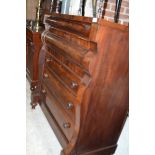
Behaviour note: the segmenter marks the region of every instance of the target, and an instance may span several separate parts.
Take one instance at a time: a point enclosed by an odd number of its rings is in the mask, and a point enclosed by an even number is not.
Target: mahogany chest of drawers
[[[33,95],[31,95],[31,99],[33,104],[32,107],[34,107],[38,102],[38,97],[39,96],[35,95],[37,90],[38,84],[38,66],[39,54],[41,47],[41,32],[43,31],[36,32],[34,29],[27,26],[26,29],[26,74],[27,78],[30,83],[30,88]]]
[[[46,29],[42,34],[42,39],[43,45],[40,52],[39,61],[40,99],[40,105],[43,111],[63,148],[61,155],[109,155],[114,153],[117,146],[117,142],[127,116],[128,108],[128,31],[128,27],[113,23],[100,19],[95,22],[94,23],[92,18],[66,15],[53,14],[45,20]]]

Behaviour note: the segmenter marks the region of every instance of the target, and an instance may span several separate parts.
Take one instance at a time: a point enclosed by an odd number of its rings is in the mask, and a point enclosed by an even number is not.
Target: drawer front
[[[63,85],[56,77],[54,74],[55,73],[50,72],[47,68],[44,71],[43,80],[44,84],[45,82],[47,86],[51,92],[57,99],[69,116],[70,117],[74,120],[75,116],[75,111],[76,103],[77,103],[76,99]]]
[[[46,49],[48,52],[49,53],[59,61],[69,68],[70,68],[71,71],[75,73],[74,74],[80,78],[82,78],[87,72],[82,66],[81,67],[79,63],[78,65],[73,59],[69,57],[64,53],[60,50],[57,49],[53,46],[51,46],[47,44],[46,47]]]
[[[52,114],[56,121],[58,126],[59,126],[60,130],[61,130],[68,140],[70,140],[73,134],[74,128],[74,120],[71,120],[70,118],[64,110],[61,104],[59,104],[59,103],[55,97],[49,90],[46,85],[47,84],[43,84],[42,87],[42,95],[44,96],[44,100],[42,104],[46,104],[46,107],[48,107],[48,112],[49,110],[51,114]]]
[[[75,95],[76,95],[81,82],[81,79],[73,73],[70,69],[57,59],[48,53],[46,55],[46,66],[47,66],[49,70],[51,70],[58,76],[60,80],[64,85],[66,87]]]

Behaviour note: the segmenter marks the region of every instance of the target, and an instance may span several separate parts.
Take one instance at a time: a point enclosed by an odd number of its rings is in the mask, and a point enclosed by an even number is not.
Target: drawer
[[[44,100],[42,104],[45,104],[46,107],[50,112],[54,118],[56,122],[56,123],[60,129],[63,134],[65,135],[68,140],[70,140],[73,134],[74,128],[74,120],[71,120],[69,116],[66,113],[61,105],[61,104],[58,103],[57,98],[56,99],[54,95],[53,97],[53,95],[49,90],[45,84],[43,84],[42,87],[42,92],[41,90],[43,97],[44,95]]]
[[[54,74],[47,69],[44,70],[43,81],[47,86],[50,91],[53,95],[54,96],[56,97],[59,102],[59,104],[61,104],[66,112],[67,112],[68,116],[72,118],[74,121],[75,115],[75,110],[77,102],[76,98],[66,89],[62,83],[58,80],[57,79]]]
[[[51,55],[47,53],[46,56],[46,66],[47,66],[49,70],[53,71],[64,85],[68,89],[75,95],[76,95],[81,83],[81,79],[77,76],[76,75],[75,73],[71,71],[71,69],[66,66],[61,62],[56,59],[56,58]]]
[[[68,57],[65,53],[58,49],[53,46],[52,46],[48,44],[46,46],[46,50],[48,51],[47,54],[51,55],[57,59],[58,61],[62,63],[69,68],[70,68],[71,71],[75,73],[74,74],[80,78],[82,78],[87,72],[88,74],[87,70],[84,69],[80,64],[75,62],[72,58]]]

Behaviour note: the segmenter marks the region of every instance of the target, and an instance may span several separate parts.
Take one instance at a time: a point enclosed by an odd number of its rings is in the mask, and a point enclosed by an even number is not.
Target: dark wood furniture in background
[[[41,7],[44,11],[44,13],[50,13],[52,0],[42,0],[41,3]]]
[[[47,14],[52,12],[61,13],[61,7],[62,1],[58,0],[42,0],[41,6],[44,11],[44,14]]]
[[[39,60],[40,97],[40,105],[43,111],[63,148],[61,155],[109,155],[114,153],[117,146],[117,142],[126,119],[129,99],[128,98],[128,50],[128,27],[100,19],[94,23],[92,18],[55,14],[54,13],[46,19],[46,29],[42,35],[43,45],[40,53]]]
[[[38,102],[38,97],[37,93],[38,87],[38,64],[39,54],[41,47],[41,35],[42,31],[36,32],[34,29],[27,26],[26,29],[26,74],[27,78],[30,83],[30,89],[32,93],[31,96],[31,102],[33,109]]]

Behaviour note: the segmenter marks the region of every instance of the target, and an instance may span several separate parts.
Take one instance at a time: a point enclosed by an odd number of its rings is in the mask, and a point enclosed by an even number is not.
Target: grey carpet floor
[[[44,115],[39,106],[37,106],[35,110],[32,110],[30,104],[30,87],[28,81],[26,81],[26,155],[60,155],[61,147],[51,128],[48,123]],[[128,155],[128,120],[127,120],[124,128],[121,135],[118,143],[118,147],[116,151],[115,155]]]

